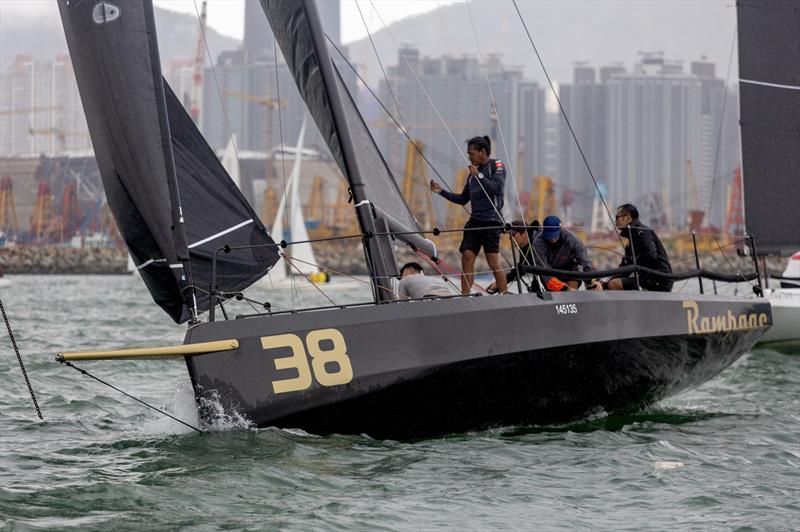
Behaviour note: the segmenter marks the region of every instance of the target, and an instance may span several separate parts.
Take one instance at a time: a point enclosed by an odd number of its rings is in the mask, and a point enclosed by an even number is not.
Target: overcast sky
[[[207,17],[207,24],[222,34],[240,39],[243,35],[244,0],[208,0]],[[391,22],[410,15],[422,13],[459,0],[372,0],[379,14],[387,24]],[[58,17],[58,10],[55,0],[0,0],[0,17],[23,17],[28,18],[43,15]],[[367,35],[359,15],[355,0],[341,0],[341,32],[343,43],[359,39]],[[169,10],[195,14],[195,9],[199,10],[202,0],[154,0],[155,5]],[[371,6],[369,0],[359,0],[359,4],[371,31],[379,29],[382,25]]]

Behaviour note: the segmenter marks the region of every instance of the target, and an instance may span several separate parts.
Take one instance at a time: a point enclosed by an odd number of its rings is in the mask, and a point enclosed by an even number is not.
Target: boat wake
[[[598,431],[618,432],[626,430],[632,426],[636,426],[642,429],[648,426],[673,425],[683,425],[716,418],[731,416],[732,414],[721,412],[712,412],[670,408],[648,408],[636,412],[609,415],[605,412],[600,412],[580,420],[571,423],[560,425],[543,425],[521,426],[515,427],[502,431],[501,436],[506,437],[512,437],[530,434],[569,432],[583,433]]]
[[[220,396],[218,390],[210,390],[200,393],[197,400],[197,410],[203,430],[215,432],[219,432],[239,430],[254,428],[254,424],[238,410],[225,405]]]
[[[194,390],[189,382],[182,382],[177,384],[173,396],[161,407],[163,411],[167,412],[190,425],[198,427],[207,432],[221,432],[241,430],[252,428],[253,424],[241,413],[224,406],[217,391],[207,392],[195,402]],[[140,426],[139,430],[146,435],[185,434],[194,432],[192,429],[170,418],[154,414]]]

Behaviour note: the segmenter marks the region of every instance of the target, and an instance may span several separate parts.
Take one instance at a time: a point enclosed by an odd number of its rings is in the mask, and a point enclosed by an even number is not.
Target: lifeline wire
[[[552,81],[524,20],[517,4],[516,0],[511,0],[514,6],[528,38],[530,42],[554,96],[555,97],[562,115],[567,125],[578,150],[597,191],[606,212],[613,225],[615,225],[615,220],[611,213],[601,192],[599,186],[575,133],[573,128],[559,97],[553,85]],[[620,244],[624,247],[621,235],[617,233]]]
[[[11,326],[2,303],[2,299],[0,297],[0,311],[2,311],[2,315],[4,320],[20,367],[29,392],[37,413],[39,419],[43,419],[41,411],[34,393],[25,368],[19,351],[12,331]]]
[[[170,418],[202,434],[204,431],[168,413],[132,395],[91,374],[87,371],[74,365],[70,362],[65,360],[59,356],[56,360],[95,380],[134,400],[153,410]]]

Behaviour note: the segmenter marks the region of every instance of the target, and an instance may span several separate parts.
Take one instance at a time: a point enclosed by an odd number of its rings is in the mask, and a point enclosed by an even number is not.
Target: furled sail
[[[267,272],[277,259],[273,241],[173,93],[162,79],[151,0],[136,2],[115,2],[92,0],[58,0],[59,8],[97,161],[101,172],[108,202],[121,233],[154,300],[178,323],[189,319],[186,301],[192,284],[202,289],[210,284],[211,259],[215,250],[224,245],[266,245],[257,249],[218,254],[218,288],[227,291],[241,291]],[[197,308],[201,311],[208,308],[210,299],[205,291],[197,290]]]
[[[781,0],[737,0],[739,49],[740,95],[740,114],[745,210],[747,231],[755,236],[758,252],[790,254],[800,248],[800,144],[800,32],[800,2]]]
[[[356,168],[367,197],[378,213],[387,223],[390,230],[396,233],[418,232],[420,228],[404,199],[391,172],[376,145],[325,46],[323,36],[314,33],[319,30],[309,21],[315,7],[311,1],[281,0],[261,0],[262,6],[289,68],[307,106],[341,171],[352,184],[352,166]],[[435,248],[431,242],[415,234],[397,234],[398,238],[409,242],[435,255]],[[326,79],[321,70],[322,63],[329,61],[334,73],[333,79]],[[347,161],[344,145],[353,146],[352,154],[355,160]],[[337,121],[337,113],[334,108],[341,110],[341,118]]]

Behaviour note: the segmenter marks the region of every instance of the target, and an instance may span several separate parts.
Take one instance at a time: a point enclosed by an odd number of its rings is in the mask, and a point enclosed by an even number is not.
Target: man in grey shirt
[[[426,277],[421,266],[417,262],[412,262],[404,265],[401,269],[401,274],[402,278],[398,287],[398,295],[400,299],[414,299],[428,297],[439,297],[453,295],[448,287],[442,279],[438,277]]]

